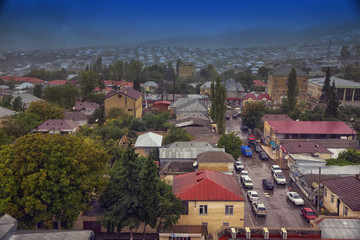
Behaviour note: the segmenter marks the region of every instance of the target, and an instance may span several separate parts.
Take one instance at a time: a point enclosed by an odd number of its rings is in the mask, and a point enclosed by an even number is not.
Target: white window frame
[[[344,216],[348,216],[348,207],[344,206],[343,214]]]
[[[335,197],[334,194],[331,194],[331,203],[335,203],[334,202]]]
[[[233,205],[225,205],[225,215],[233,215],[234,213],[234,209]]]
[[[208,211],[207,205],[200,205],[199,208],[199,215],[207,215],[208,214],[207,209]]]

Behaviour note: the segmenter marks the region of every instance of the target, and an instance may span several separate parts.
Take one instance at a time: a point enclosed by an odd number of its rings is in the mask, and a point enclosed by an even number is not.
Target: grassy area
[[[325,161],[328,163],[326,164],[327,166],[334,165],[342,166],[351,165],[359,165],[355,163],[348,160],[342,159],[329,159]]]

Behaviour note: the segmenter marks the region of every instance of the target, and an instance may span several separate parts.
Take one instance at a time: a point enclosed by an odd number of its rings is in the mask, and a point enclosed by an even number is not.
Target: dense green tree
[[[320,98],[320,102],[325,104],[328,105],[329,100],[330,102],[330,97],[332,93],[331,90],[331,72],[329,67],[328,66],[326,73],[326,75],[324,83],[322,90],[322,94]]]
[[[315,106],[313,110],[308,110],[301,114],[299,118],[300,121],[324,121],[325,112],[324,108],[317,106]]]
[[[141,82],[142,82],[144,76],[143,73],[143,63],[140,61],[131,60],[129,63],[125,63],[125,68],[124,66],[125,72],[125,76],[126,81],[133,82],[137,79]]]
[[[119,60],[119,61],[114,62],[113,64],[109,66],[109,74],[108,79],[113,80],[115,80],[120,81],[124,79],[125,73],[125,64],[124,62]]]
[[[343,77],[345,79],[357,82],[360,82],[360,68],[358,67],[354,67],[348,66],[342,71],[344,71],[343,74],[344,74]]]
[[[96,123],[97,124],[101,125],[103,124],[105,120],[104,109],[100,107],[100,108],[95,109],[94,113],[88,118],[89,123],[92,124]]]
[[[209,65],[205,68],[200,70],[200,76],[206,80],[207,81],[215,81],[218,76],[218,74],[215,69],[213,65]]]
[[[109,158],[107,154],[101,149],[86,139],[78,138],[71,135],[62,136],[58,135],[40,134],[30,134],[17,139],[14,145],[7,145],[0,150],[0,176],[1,180],[0,197],[0,215],[7,213],[16,218],[19,222],[19,229],[32,229],[37,223],[42,222],[50,228],[52,228],[52,218],[55,217],[65,229],[71,229],[80,212],[86,210],[95,194],[102,190],[106,182],[104,177],[106,165]]]
[[[136,91],[142,92],[140,85],[140,81],[139,78],[136,78],[133,85],[133,89],[138,90]]]
[[[211,88],[211,96],[210,94],[211,106],[210,115],[216,123],[217,125],[218,133],[223,134],[225,131],[225,122],[226,102],[226,91],[225,86],[221,83],[220,78],[221,77],[217,77],[215,85],[212,81]]]
[[[176,62],[176,78],[179,78],[179,68],[182,63],[182,61],[179,57]]]
[[[184,208],[180,198],[177,198],[172,192],[172,188],[168,185],[162,181],[158,181],[157,188],[157,190],[160,196],[160,200],[158,208],[158,216],[157,233],[159,233],[161,229],[165,230],[171,226],[177,223],[181,213],[183,212]]]
[[[12,105],[12,109],[15,111],[21,111],[25,110],[25,104],[23,102],[22,98],[19,96],[18,96],[13,100]]]
[[[347,59],[351,57],[351,52],[349,51],[349,47],[347,45],[343,45],[341,48],[340,57],[341,60],[343,60]]]
[[[88,95],[94,91],[94,88],[98,85],[99,75],[95,72],[90,70],[88,71],[83,71],[79,72],[78,77],[78,81],[80,86],[80,90],[82,98],[84,101],[88,99]]]
[[[35,97],[42,98],[43,89],[42,85],[38,84],[39,85],[35,85],[33,89],[33,93]]]
[[[244,107],[241,116],[243,125],[244,125],[253,130],[256,128],[262,128],[262,124],[261,119],[264,114],[266,110],[266,105],[262,102],[253,102],[251,103],[247,103]]]
[[[43,69],[41,70],[33,70],[26,74],[25,77],[32,77],[41,79],[46,81],[50,81],[58,79],[67,79],[68,74],[72,73],[68,71],[65,71],[67,70],[63,68],[57,71],[48,71]]]
[[[325,111],[325,117],[329,118],[332,120],[336,120],[338,116],[338,108],[340,105],[341,104],[338,98],[336,91],[335,82],[333,81],[331,88],[331,97],[328,103],[328,105]]]
[[[169,133],[165,135],[164,139],[163,140],[163,145],[166,145],[175,142],[180,141],[184,142],[193,140],[192,139],[192,137],[185,129],[179,128],[172,128]]]
[[[290,112],[294,111],[297,103],[298,91],[297,80],[297,76],[296,72],[294,68],[292,68],[288,78],[288,90],[287,95],[289,111]]]
[[[174,99],[175,90],[176,76],[175,74],[173,65],[171,61],[167,63],[169,64],[163,66],[163,78],[167,83],[171,83],[172,84],[172,88],[173,98]]]
[[[225,152],[231,154],[236,160],[239,156],[240,158],[241,152],[242,140],[233,132],[229,133],[231,134],[223,134],[220,138],[218,142],[218,147],[221,148],[225,148]]]
[[[0,102],[0,106],[6,108],[12,108],[12,106],[13,96],[11,95],[5,95],[1,98]]]
[[[63,119],[64,117],[64,109],[54,104],[46,102],[47,101],[37,101],[31,103],[26,111],[28,113],[32,113],[36,115],[38,117],[41,122],[45,121],[49,119]]]
[[[146,126],[145,122],[140,119],[136,118],[134,118],[131,122],[129,128],[131,129],[129,130],[138,131],[146,131]]]
[[[260,75],[262,79],[267,80],[268,76],[268,73],[272,70],[271,68],[267,68],[263,66],[262,66],[258,68],[258,74]]]
[[[145,124],[147,129],[153,129],[158,131],[161,130],[165,130],[170,127],[169,123],[168,122],[169,117],[169,113],[165,112],[164,113],[154,114],[150,113],[148,114],[144,114],[142,119]]]
[[[247,91],[252,88],[254,77],[250,68],[248,68],[241,72],[239,72],[237,73],[235,79],[233,79],[237,82],[240,82],[245,90],[246,91]]]
[[[88,96],[88,101],[90,102],[94,102],[99,104],[100,105],[104,104],[105,94],[106,93],[89,93]]]
[[[43,99],[52,103],[56,104],[61,107],[67,109],[69,109],[75,106],[76,101],[80,95],[80,93],[77,87],[72,84],[68,83],[67,84],[58,86],[49,87],[45,88],[44,92],[43,93]]]

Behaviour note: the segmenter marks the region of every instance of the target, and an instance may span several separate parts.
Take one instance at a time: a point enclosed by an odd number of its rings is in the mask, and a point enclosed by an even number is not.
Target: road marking
[[[266,198],[270,197],[268,193],[266,192],[264,192],[265,197],[268,197]]]

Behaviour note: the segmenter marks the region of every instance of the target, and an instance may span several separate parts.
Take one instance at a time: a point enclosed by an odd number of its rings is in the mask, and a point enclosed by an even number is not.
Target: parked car
[[[254,148],[257,153],[261,152],[262,150],[262,149],[259,143],[256,142]]]
[[[239,161],[235,161],[234,166],[235,166],[235,170],[238,171],[240,171],[244,169],[243,163]]]
[[[230,119],[230,114],[225,114],[225,119],[228,120]]]
[[[256,201],[260,200],[259,199],[259,196],[257,192],[253,190],[249,190],[248,192],[247,190],[247,195],[249,199],[251,202]]]
[[[248,131],[248,127],[244,125],[242,125],[241,128],[241,130],[245,132]]]
[[[301,212],[307,222],[310,222],[308,221],[313,220],[317,218],[315,212],[310,208],[301,208]]]
[[[247,146],[242,146],[241,149],[242,154],[247,157],[252,157],[252,150]]]
[[[245,188],[253,189],[253,183],[250,177],[248,176],[243,176],[241,177],[242,181],[242,182]]]
[[[272,165],[271,168],[272,173],[278,172],[282,172],[281,168],[277,165]]]
[[[258,201],[254,201],[253,203],[252,201],[252,208],[255,214],[256,215],[261,216],[265,216],[267,215],[267,211],[265,206],[262,202]]]
[[[304,201],[301,197],[297,192],[287,192],[287,199],[288,199],[296,205],[304,205]]]
[[[265,189],[272,190],[274,189],[274,185],[272,180],[270,179],[263,179],[262,182],[262,184]]]
[[[264,160],[268,160],[268,156],[264,151],[260,151],[262,152],[259,152],[259,155],[260,159]]]
[[[240,174],[241,179],[243,176],[248,176],[248,171],[246,170],[242,170]]]
[[[279,184],[283,185],[286,184],[286,179],[283,173],[281,172],[274,172],[273,175],[276,183]]]
[[[256,141],[256,139],[254,135],[249,135],[248,138],[249,141]]]

